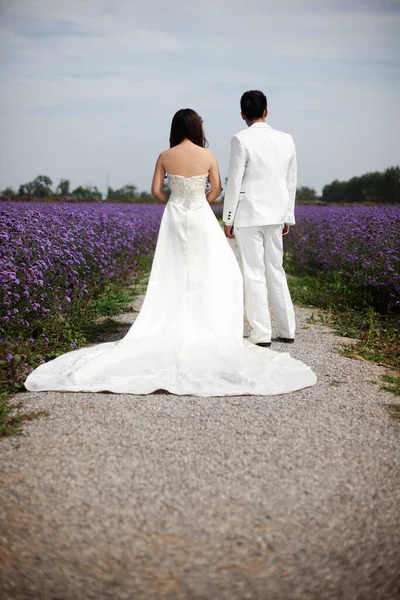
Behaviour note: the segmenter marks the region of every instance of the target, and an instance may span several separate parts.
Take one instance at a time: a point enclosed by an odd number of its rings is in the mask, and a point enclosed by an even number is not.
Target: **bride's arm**
[[[163,184],[166,171],[163,165],[162,152],[159,156],[156,164],[152,183],[151,192],[153,196],[162,202],[166,203],[168,201],[168,197],[162,189]]]
[[[222,191],[221,182],[217,161],[215,155],[211,152],[212,157],[212,161],[211,165],[209,169],[209,182],[211,187],[211,191],[207,195],[207,200],[210,204],[217,198],[218,198]]]

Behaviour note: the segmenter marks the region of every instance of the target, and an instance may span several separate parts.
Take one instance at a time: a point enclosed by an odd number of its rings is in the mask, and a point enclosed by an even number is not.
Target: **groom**
[[[283,250],[282,235],[288,234],[290,226],[295,223],[294,210],[297,176],[295,145],[290,135],[274,129],[265,123],[268,112],[266,96],[260,91],[246,91],[241,98],[241,114],[248,127],[232,137],[230,162],[223,214],[225,235],[229,238],[236,238],[242,262],[246,314],[252,329],[250,341],[260,346],[271,347],[271,325],[268,302],[269,298],[279,333],[278,341],[292,343],[295,335],[295,315],[283,266]]]

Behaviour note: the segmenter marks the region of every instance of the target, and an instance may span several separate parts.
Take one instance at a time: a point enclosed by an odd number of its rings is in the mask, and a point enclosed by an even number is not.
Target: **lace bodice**
[[[185,177],[181,175],[169,174],[168,177],[171,191],[170,202],[181,205],[188,209],[189,208],[200,201],[206,198],[205,193],[208,174],[197,175],[190,177]]]

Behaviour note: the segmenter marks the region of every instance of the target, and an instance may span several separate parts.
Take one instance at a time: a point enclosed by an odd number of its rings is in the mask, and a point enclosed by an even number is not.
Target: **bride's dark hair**
[[[201,118],[194,110],[186,108],[188,109],[182,109],[175,113],[171,124],[170,141],[170,148],[176,146],[186,139],[199,146],[206,147],[208,143],[204,133]]]

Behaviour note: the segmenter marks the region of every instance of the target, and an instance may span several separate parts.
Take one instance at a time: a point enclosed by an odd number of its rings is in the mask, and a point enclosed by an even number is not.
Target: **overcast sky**
[[[243,127],[239,106],[240,95],[248,89],[262,89],[268,97],[269,125],[293,134],[298,150],[299,184],[321,189],[325,183],[400,163],[400,0],[129,0],[0,0],[1,136],[0,189],[29,181],[39,174],[48,174],[57,185],[60,178],[69,178],[73,186],[95,184],[104,192],[107,174],[112,188],[131,182],[143,190],[150,189],[153,168],[159,152],[168,146],[170,122],[175,111],[190,106],[203,117],[207,138],[218,159],[222,177],[226,177],[231,136]]]

